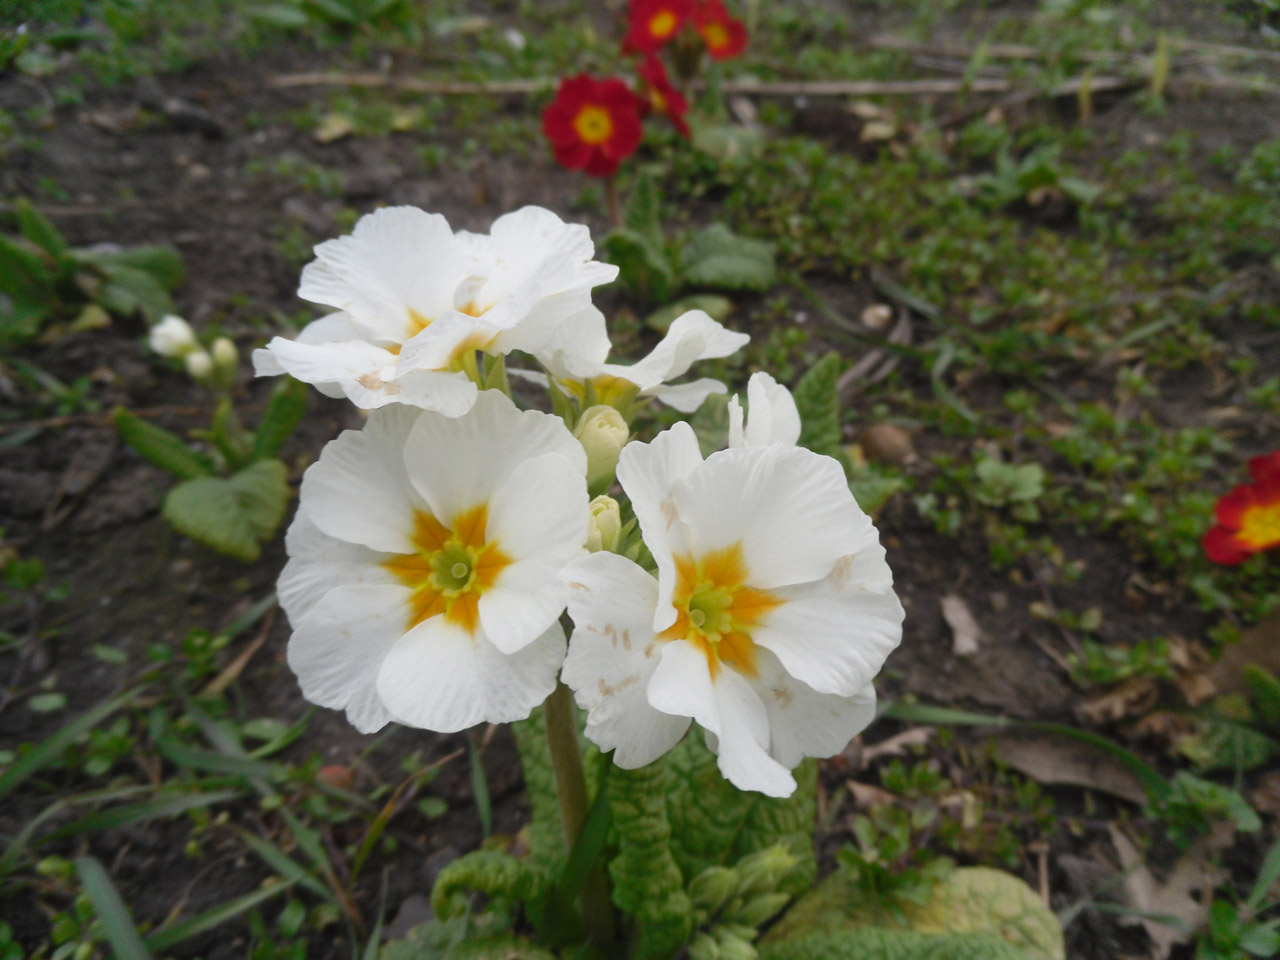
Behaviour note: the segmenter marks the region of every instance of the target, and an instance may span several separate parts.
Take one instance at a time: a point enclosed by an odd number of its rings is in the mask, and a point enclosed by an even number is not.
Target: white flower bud
[[[185,366],[188,373],[193,379],[202,384],[207,382],[214,373],[214,362],[208,352],[198,347],[185,355]]]
[[[690,944],[687,951],[690,960],[719,960],[720,954],[720,948],[716,941],[706,933],[699,933]]]
[[[603,404],[588,408],[582,415],[574,434],[586,451],[588,459],[587,481],[589,490],[605,489],[611,481],[622,449],[629,437],[629,428],[626,421],[615,408]]]
[[[740,881],[737,872],[731,868],[722,866],[713,866],[707,868],[695,877],[689,888],[689,895],[694,904],[712,913],[720,909],[737,891]]]
[[[168,315],[151,328],[149,335],[149,347],[160,356],[176,358],[184,357],[198,346],[193,330],[186,321],[176,315]]]
[[[734,919],[738,922],[750,927],[758,928],[782,910],[791,899],[790,895],[785,893],[762,893],[747,902],[736,914]]]
[[[234,385],[238,369],[239,353],[233,341],[224,336],[216,339],[210,348],[218,382],[228,388]]]
[[[589,504],[590,522],[587,545],[589,552],[611,551],[616,552],[619,545],[621,529],[621,511],[617,501],[605,495],[595,497]]]

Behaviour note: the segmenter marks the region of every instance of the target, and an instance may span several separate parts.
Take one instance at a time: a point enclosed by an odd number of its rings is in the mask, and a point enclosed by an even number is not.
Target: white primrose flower
[[[169,358],[181,358],[198,348],[199,344],[191,327],[184,319],[175,315],[165,315],[160,322],[151,327],[148,338],[150,348],[158,355]]]
[[[610,349],[603,313],[591,305],[573,315],[560,325],[544,349],[534,354],[560,389],[583,400],[589,384],[593,389],[595,402],[623,407],[633,399],[651,397],[683,413],[694,413],[710,394],[727,392],[724,383],[707,377],[682,384],[671,384],[699,360],[725,358],[743,347],[751,337],[729,330],[701,310],[690,311],[677,318],[649,355],[632,365],[605,362]],[[522,374],[528,379],[543,381],[541,374]]]
[[[566,647],[558,619],[566,604],[567,588],[559,575],[565,563],[585,554],[589,520],[585,452],[559,419],[537,411],[520,412],[503,393],[484,390],[468,413],[457,419],[400,405],[374,410],[362,431],[347,431],[331,442],[304,475],[298,511],[285,540],[290,559],[277,584],[281,604],[294,628],[286,655],[307,699],[322,706],[343,710],[356,728],[369,733],[392,721],[450,733],[480,723],[523,719],[552,692]]]
[[[790,772],[805,756],[826,757],[838,752],[875,717],[873,678],[900,640],[903,614],[875,527],[854,501],[838,462],[781,442],[719,451],[703,461],[692,428],[681,422],[649,443],[631,443],[622,452],[617,476],[630,497],[646,544],[658,565],[657,579],[621,555],[599,552],[572,562],[563,573],[570,585],[569,612],[575,626],[562,676],[588,714],[586,735],[625,768],[641,767],[657,759],[683,737],[692,719],[704,728],[724,776],[738,787],[776,796],[790,796],[796,785]]]
[[[384,208],[361,218],[351,234],[316,246],[316,259],[304,269],[298,296],[341,311],[312,322],[294,341],[277,336],[253,357],[257,375],[291,374],[333,396],[345,396],[365,409],[399,402],[457,417],[469,410],[478,390],[461,367],[476,349],[500,356],[517,349],[532,353],[544,348],[560,323],[589,304],[592,287],[615,279],[618,267],[593,261],[594,249],[587,227],[563,222],[552,211],[529,206],[496,219],[488,235],[452,231],[444,217],[411,207]]]
[[[773,443],[796,446],[801,432],[801,419],[795,402],[789,390],[766,372],[757,372],[750,377],[748,384],[748,416],[744,419],[743,409],[736,394],[730,398],[728,406],[729,432],[728,444],[730,448],[749,446],[764,446]]]

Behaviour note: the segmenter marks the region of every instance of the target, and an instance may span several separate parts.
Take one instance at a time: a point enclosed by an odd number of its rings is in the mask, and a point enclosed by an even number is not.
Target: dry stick
[[[923,43],[888,35],[869,37],[865,42],[870,48],[971,59],[978,49],[947,43]],[[1242,59],[1265,59],[1280,62],[1280,51],[1187,40],[1175,41],[1173,45],[1174,52],[1195,51],[1212,55]],[[1035,60],[1044,58],[1045,52],[1032,46],[1016,44],[988,44],[982,48],[984,55],[997,59],[1022,59]],[[1119,51],[1083,51],[1071,54],[1072,59],[1083,62],[1108,62],[1125,59],[1129,54]]]
[[[267,614],[262,627],[257,635],[243,651],[239,654],[212,680],[204,688],[199,694],[203,697],[218,696],[239,677],[254,655],[265,643],[270,633],[278,607],[273,607]]]

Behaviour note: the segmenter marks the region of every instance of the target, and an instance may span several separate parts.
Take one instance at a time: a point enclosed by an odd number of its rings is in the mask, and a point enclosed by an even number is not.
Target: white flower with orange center
[[[651,398],[687,414],[696,411],[709,395],[727,392],[723,382],[707,378],[676,384],[670,382],[685,375],[696,361],[728,357],[750,342],[749,335],[729,330],[702,310],[692,310],[678,317],[648,356],[631,365],[606,362],[611,347],[602,313],[592,306],[574,314],[560,325],[546,346],[534,354],[558,388],[581,401],[589,397],[595,402],[625,409],[633,400]],[[540,373],[527,377],[542,381]]]
[[[586,552],[589,518],[584,450],[557,418],[535,411],[520,412],[504,394],[485,390],[468,413],[456,419],[399,405],[374,411],[362,431],[347,431],[329,444],[303,478],[300,507],[285,541],[290,559],[278,582],[280,601],[293,627],[287,657],[309,701],[346,712],[352,724],[365,733],[392,721],[439,731],[457,731],[478,723],[522,720],[552,692],[566,646],[559,619],[568,591],[559,574],[565,564]]]
[[[728,444],[732,448],[748,446],[762,446],[774,443],[795,446],[799,440],[802,424],[798,409],[790,391],[766,372],[756,372],[748,381],[748,409],[745,417],[738,395],[731,397],[728,406],[729,432]]]
[[[586,734],[625,769],[651,763],[678,742],[694,719],[703,728],[724,776],[738,787],[784,797],[796,789],[790,770],[805,757],[837,754],[874,717],[875,697],[871,681],[900,639],[903,614],[876,530],[851,495],[838,462],[781,442],[723,450],[703,460],[692,428],[681,422],[648,444],[632,443],[624,449],[617,471],[657,565],[657,578],[618,554],[596,553],[571,563],[564,572],[570,586],[569,612],[575,626],[562,676],[588,714]]]
[[[457,417],[469,409],[478,390],[465,371],[478,349],[494,355],[542,350],[560,323],[590,303],[591,289],[616,277],[617,267],[593,261],[594,248],[586,226],[565,223],[549,210],[530,206],[498,218],[488,235],[452,231],[444,217],[411,207],[384,208],[361,218],[351,234],[316,246],[316,259],[304,269],[298,296],[341,311],[310,323],[295,340],[277,337],[253,356],[258,375],[291,374],[333,396],[345,396],[365,409],[399,402]]]

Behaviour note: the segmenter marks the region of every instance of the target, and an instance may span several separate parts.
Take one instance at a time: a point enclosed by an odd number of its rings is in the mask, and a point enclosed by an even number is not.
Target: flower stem
[[[608,176],[604,182],[611,227],[615,229],[622,229],[624,225],[615,176]]]
[[[558,681],[556,688],[544,704],[546,729],[555,777],[567,850],[571,851],[580,834],[588,812],[588,801],[585,776],[572,694],[564,683]],[[592,868],[581,893],[581,905],[589,939],[598,949],[607,953],[614,940],[614,921],[607,879],[601,864],[597,862]]]

